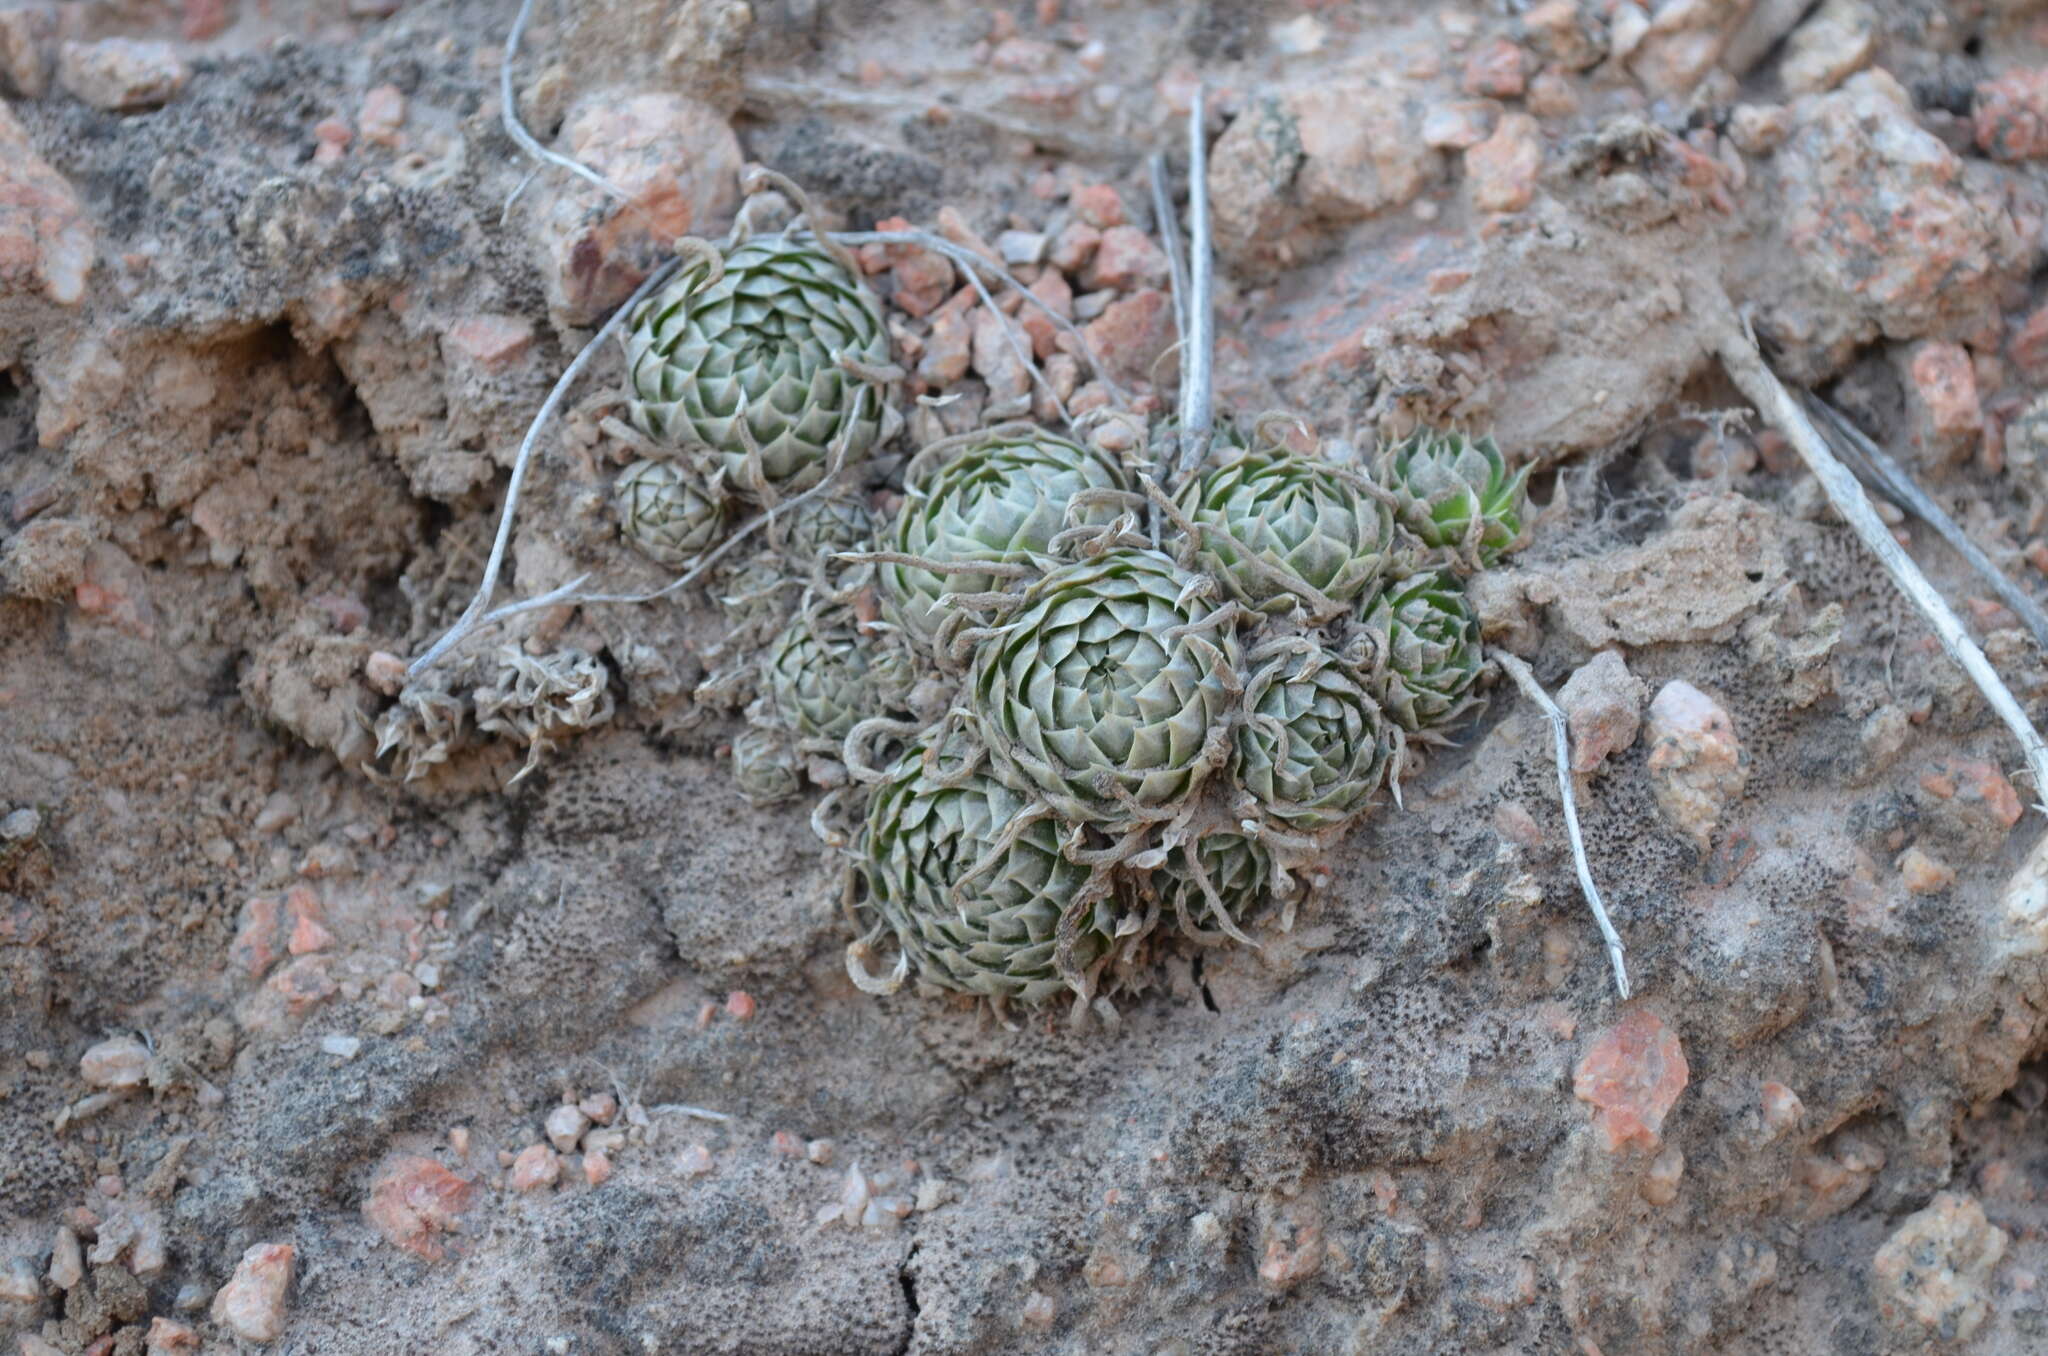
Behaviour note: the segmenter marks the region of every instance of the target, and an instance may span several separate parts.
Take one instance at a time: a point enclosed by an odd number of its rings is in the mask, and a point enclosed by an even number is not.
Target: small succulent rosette
[[[668,461],[642,460],[624,470],[614,485],[614,498],[623,538],[640,553],[663,565],[678,569],[711,548],[721,537],[724,519],[722,496],[688,470]]]
[[[1491,436],[1473,437],[1424,427],[1384,451],[1378,478],[1398,497],[1403,524],[1427,546],[1450,550],[1468,571],[1492,565],[1522,542],[1527,505],[1527,482],[1532,465],[1513,472]]]
[[[1388,715],[1408,734],[1422,734],[1456,721],[1475,700],[1471,690],[1485,664],[1477,620],[1460,582],[1446,571],[1423,571],[1387,588],[1364,613],[1364,623],[1376,638],[1381,702]]]
[[[879,303],[843,250],[810,234],[761,236],[716,248],[701,245],[673,281],[635,309],[624,332],[629,420],[660,447],[707,450],[726,485],[765,503],[808,487],[823,478],[836,458],[852,463],[881,441],[895,418],[887,393],[892,351]]]
[[[1096,967],[1111,955],[1114,909],[1107,897],[1091,904],[1086,893],[1091,872],[1063,856],[1056,823],[1042,812],[1030,814],[1033,794],[1014,786],[985,762],[964,760],[965,739],[953,735],[940,758],[933,743],[920,738],[906,749],[871,795],[860,848],[867,903],[896,942],[906,965],[924,984],[999,1000],[1035,1003],[1072,990],[1069,975]]]
[[[1147,884],[1160,900],[1166,917],[1175,922],[1182,936],[1210,946],[1229,939],[1245,940],[1243,929],[1275,893],[1276,871],[1273,855],[1261,840],[1232,832],[1213,832],[1167,850],[1162,864],[1151,872]]]
[[[765,807],[795,799],[803,790],[799,756],[793,739],[787,731],[757,727],[745,730],[733,739],[731,749],[735,781],[743,796],[753,805]]]
[[[1199,567],[1218,578],[1233,598],[1254,609],[1331,617],[1376,586],[1396,544],[1394,517],[1388,503],[1359,478],[1309,456],[1262,441],[1189,479],[1176,498],[1176,507]]]
[[[1123,468],[1110,454],[1028,425],[1007,425],[928,446],[906,469],[904,501],[883,543],[898,558],[880,567],[883,602],[891,618],[913,635],[928,641],[939,634],[945,614],[940,601],[946,595],[992,592],[1013,584],[1018,568],[1046,568],[1055,538],[1071,526],[1105,520],[1109,515],[1090,501],[1129,492],[1129,481]],[[985,563],[994,571],[945,569]]]
[[[1025,588],[1013,613],[976,646],[962,702],[998,769],[1034,791],[1062,817],[1113,831],[1169,813],[1220,766],[1228,722],[1241,685],[1237,637],[1227,625],[1212,625],[1191,597],[1193,580],[1170,558],[1156,551],[1119,548],[1056,569]]]
[[[770,645],[765,661],[765,686],[779,721],[806,743],[833,754],[858,722],[881,715],[901,702],[911,682],[907,659],[900,647],[861,635],[851,608],[827,603],[800,608]]]
[[[1312,832],[1340,825],[1366,810],[1386,780],[1395,746],[1391,723],[1372,693],[1370,677],[1307,635],[1279,639],[1255,654],[1244,700],[1245,716],[1236,733],[1230,770],[1256,801],[1263,814],[1289,829]]]

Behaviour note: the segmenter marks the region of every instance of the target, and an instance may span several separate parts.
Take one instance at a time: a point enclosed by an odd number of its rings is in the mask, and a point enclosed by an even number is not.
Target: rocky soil
[[[1697,298],[1725,287],[1787,376],[1818,385],[1884,440],[2031,591],[2048,593],[2048,295],[2048,7],[2030,0],[1548,0],[1535,4],[545,0],[513,82],[536,135],[626,187],[631,204],[525,159],[498,118],[505,0],[64,0],[0,12],[0,1332],[26,1356],[155,1352],[430,1353],[2039,1352],[2048,1338],[2048,859],[2015,748],[1773,433],[1749,421],[1709,353]],[[1173,326],[1142,157],[1172,151],[1197,82],[1211,94],[1223,401],[1303,412],[1340,457],[1428,420],[1485,429],[1542,467],[1534,544],[1484,583],[1487,635],[1565,693],[1591,861],[1629,945],[1637,997],[1618,1004],[1566,850],[1546,727],[1510,685],[1332,858],[1310,901],[1251,948],[1167,956],[1154,989],[1086,1026],[848,982],[836,871],[800,808],[752,809],[730,785],[735,715],[698,684],[730,656],[709,600],[533,612],[487,643],[598,656],[610,718],[529,759],[523,741],[484,741],[405,783],[367,731],[478,581],[519,437],[563,365],[680,234],[723,231],[750,161],[791,175],[833,227],[915,224],[1007,258],[1142,404],[1174,381]],[[918,440],[1052,405],[1004,340],[1004,325],[939,254],[894,244],[862,253],[924,407],[866,474],[878,490]],[[511,592],[530,595],[587,572],[625,589],[664,577],[620,548],[600,492],[629,453],[578,408],[546,445],[512,540]],[[2048,704],[2043,656],[1929,533],[1899,526],[2038,721]],[[1069,338],[1019,310],[1050,389],[1077,411],[1113,398]],[[619,381],[609,348],[572,404]]]

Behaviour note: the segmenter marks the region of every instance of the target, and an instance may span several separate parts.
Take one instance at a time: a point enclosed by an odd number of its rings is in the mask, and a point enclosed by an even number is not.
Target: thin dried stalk
[[[1898,588],[1930,624],[1944,650],[1967,674],[2018,741],[2034,781],[2038,810],[2048,811],[2038,800],[2048,794],[2048,746],[1943,597],[1936,591],[1879,518],[1857,477],[1835,456],[1802,407],[1766,364],[1752,334],[1724,294],[1716,290],[1695,296],[1695,309],[1709,317],[1713,343],[1732,381],[1772,424],[1784,432],[1815,476],[1834,508],[1885,568]]]
[[[500,71],[501,117],[506,131],[519,146],[536,159],[569,171],[591,183],[607,194],[623,202],[631,202],[631,195],[593,170],[572,158],[554,152],[541,145],[525,127],[518,114],[513,82],[513,73],[524,30],[531,16],[534,0],[523,0],[507,36]],[[524,190],[526,180],[518,188]]]
[[[1179,415],[1180,460],[1175,479],[1176,484],[1194,471],[1209,450],[1213,409],[1213,261],[1206,181],[1206,135],[1203,91],[1198,87],[1192,98],[1189,119],[1189,202],[1190,278],[1184,341]]]
[[[484,622],[481,615],[495,593],[523,485],[542,431],[596,354],[640,303],[671,277],[682,261],[676,258],[656,268],[632,295],[609,317],[567,367],[546,398],[523,439],[514,462],[498,529],[479,589],[459,619],[429,650],[407,667],[407,678],[414,679]]]
[[[1632,996],[1623,943],[1607,912],[1589,867],[1577,814],[1570,762],[1568,719],[1534,677],[1527,665],[1514,655],[1502,651],[1493,656],[1525,695],[1541,709],[1552,728],[1560,795],[1566,827],[1582,892],[1606,946],[1619,998],[1624,1002]]]
[[[1806,411],[1815,416],[1823,434],[1834,434],[1830,444],[1845,453],[1843,461],[1882,494],[1932,527],[1970,566],[2031,631],[2039,647],[2048,652],[2048,616],[2025,591],[2004,574],[1933,498],[1920,488],[1905,468],[1832,405],[1809,391],[1797,394]]]
[[[1177,335],[1185,335],[1188,329],[1187,300],[1189,285],[1187,259],[1167,181],[1167,166],[1164,154],[1154,153],[1148,160],[1148,171],[1157,229],[1168,260]]]

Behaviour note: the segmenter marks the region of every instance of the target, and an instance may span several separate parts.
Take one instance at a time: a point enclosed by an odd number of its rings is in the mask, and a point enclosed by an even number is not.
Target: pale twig
[[[1798,392],[1801,403],[1811,415],[1817,415],[1824,434],[1832,432],[1841,440],[1834,446],[1845,451],[1844,461],[1882,494],[1932,527],[1970,566],[2031,631],[2039,647],[2048,652],[2048,616],[2025,591],[2004,574],[1933,498],[1923,491],[1902,466],[1838,410],[1812,392]]]
[[[1493,656],[1526,696],[1539,707],[1552,727],[1560,796],[1568,836],[1581,889],[1606,946],[1619,998],[1624,1002],[1632,996],[1623,943],[1606,910],[1588,864],[1577,813],[1570,764],[1569,728],[1566,716],[1536,680],[1526,664],[1511,653],[1499,652]]]
[[[1167,164],[1163,153],[1155,153],[1148,158],[1148,171],[1157,227],[1168,261],[1171,293],[1174,308],[1177,334],[1184,337],[1188,330],[1187,299],[1188,289],[1187,260],[1167,180]]]
[[[1830,450],[1826,441],[1799,404],[1765,362],[1751,332],[1719,289],[1699,289],[1695,309],[1710,317],[1714,345],[1732,381],[1769,421],[1785,433],[1819,482],[1830,503],[1885,568],[1898,588],[1930,624],[1944,650],[1967,674],[2019,743],[2035,784],[2037,807],[2048,813],[2040,798],[2048,795],[2048,746],[1943,597],[1936,591],[1879,518],[1857,478]]]
[[[1107,371],[1082,332],[1070,319],[1060,314],[1001,265],[967,248],[929,232],[911,230],[902,231],[835,232],[830,237],[839,243],[854,246],[873,243],[918,245],[942,254],[966,271],[982,296],[988,296],[974,275],[983,268],[1018,293],[1024,302],[1044,312],[1056,327],[1074,339],[1084,359],[1120,405],[1129,405],[1130,397]]]
[[[479,625],[478,616],[489,605],[501,572],[522,488],[542,431],[595,354],[642,301],[671,276],[683,261],[671,260],[658,267],[602,325],[563,372],[532,421],[515,458],[498,529],[479,589],[457,622],[407,670],[408,678],[415,678]]]
[[[643,604],[657,601],[692,584],[710,568],[758,530],[835,487],[844,462],[842,457],[819,483],[798,494],[785,498],[736,529],[727,539],[701,557],[682,574],[658,589],[632,593],[582,592],[582,586],[590,577],[583,574],[551,591],[499,607],[475,619],[468,629],[473,631],[530,611],[559,606],[579,606],[591,604]],[[444,637],[428,655],[417,661],[409,673],[423,667],[451,644],[449,637]]]
[[[1206,181],[1206,134],[1203,93],[1198,87],[1192,98],[1189,119],[1189,185],[1190,289],[1186,307],[1188,323],[1183,336],[1183,375],[1180,394],[1180,459],[1175,482],[1191,474],[1208,452],[1213,412],[1213,264]]]
[[[500,68],[501,118],[508,135],[531,156],[572,172],[623,203],[632,201],[631,195],[579,161],[544,148],[524,126],[517,111],[513,81],[513,72],[524,29],[531,16],[534,0],[523,0],[507,37]]]

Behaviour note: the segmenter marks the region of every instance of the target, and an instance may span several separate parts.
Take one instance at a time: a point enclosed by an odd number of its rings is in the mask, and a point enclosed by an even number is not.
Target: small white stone
[[[141,1085],[146,1076],[150,1053],[141,1042],[130,1037],[117,1037],[95,1045],[85,1052],[80,1062],[80,1074],[89,1085],[102,1088],[131,1088]]]
[[[1013,265],[1037,264],[1043,260],[1048,244],[1048,238],[1044,233],[1018,230],[1007,230],[999,234],[995,244],[1005,263]]]
[[[41,821],[39,812],[31,807],[22,807],[0,818],[0,841],[15,841],[31,838],[39,831]]]
[[[590,1121],[578,1107],[571,1105],[561,1105],[551,1110],[545,1119],[544,1128],[547,1138],[558,1151],[565,1153],[574,1152]]]
[[[871,1184],[857,1162],[849,1170],[843,1181],[838,1201],[843,1217],[853,1224],[859,1224],[870,1201]]]
[[[346,1060],[354,1058],[360,1051],[362,1043],[358,1037],[338,1034],[330,1034],[322,1038],[321,1047],[324,1053]]]
[[[83,1277],[83,1254],[77,1234],[67,1226],[60,1226],[55,1237],[48,1276],[50,1281],[60,1289],[68,1291],[78,1285]]]
[[[836,1150],[835,1142],[829,1139],[822,1138],[809,1141],[806,1146],[805,1155],[808,1161],[819,1166],[829,1165],[832,1161]]]
[[[279,790],[268,797],[252,821],[252,827],[259,833],[273,833],[295,822],[299,815],[299,808],[294,798],[285,792]]]
[[[187,81],[188,69],[170,42],[110,38],[91,43],[65,42],[59,47],[57,77],[62,88],[90,105],[107,111],[130,111],[158,106],[176,97]]]
[[[712,1172],[714,1164],[708,1148],[700,1143],[693,1143],[682,1150],[677,1159],[677,1167],[683,1176],[691,1178],[700,1177]]]
[[[437,988],[441,979],[439,965],[431,961],[421,961],[414,969],[413,974],[423,988],[431,990]]]

